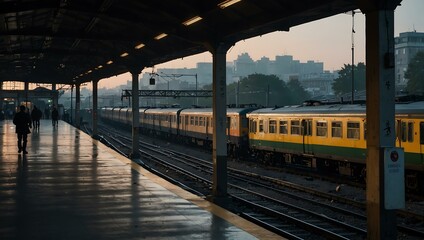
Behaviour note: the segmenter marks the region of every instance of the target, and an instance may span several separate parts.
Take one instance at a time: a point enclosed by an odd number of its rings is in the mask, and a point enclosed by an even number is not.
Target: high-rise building
[[[413,31],[415,32],[408,32],[400,33],[399,37],[395,37],[395,81],[397,90],[401,90],[405,88],[407,83],[408,79],[405,79],[405,73],[407,70],[409,63],[414,56],[420,51],[424,51],[424,33]]]

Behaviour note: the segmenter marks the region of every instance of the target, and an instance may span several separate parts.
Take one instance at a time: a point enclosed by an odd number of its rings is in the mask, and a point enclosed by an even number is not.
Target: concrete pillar
[[[215,202],[224,201],[227,196],[227,138],[226,134],[227,122],[226,111],[227,113],[226,104],[226,53],[230,46],[222,43],[210,47],[210,51],[213,56],[213,135],[213,181],[212,198],[211,200]]]
[[[58,93],[56,88],[56,84],[54,82],[52,85],[52,102],[55,107],[58,108],[58,96],[59,98]]]
[[[132,146],[131,159],[136,159],[140,158],[139,149],[139,80],[138,82],[139,70],[135,69],[131,71],[132,77]]]
[[[97,139],[99,139],[98,132],[98,80],[93,80],[92,91],[93,91],[92,102],[93,100],[92,117],[92,138]]]
[[[29,101],[29,97],[28,99],[29,91],[29,82],[25,81],[24,84],[24,93],[25,99],[24,97],[25,101],[25,105],[27,108],[31,107],[27,104]],[[28,110],[31,111],[31,109]]]
[[[395,95],[394,50],[394,9],[399,1],[393,1],[373,0],[363,4],[361,9],[366,15],[366,93],[367,101],[366,105],[367,121],[367,158],[366,162],[367,172],[367,187],[366,191],[367,201],[367,230],[368,234],[367,239],[397,239],[396,216],[395,210],[387,210],[384,205],[385,201],[384,182],[385,184],[384,165],[384,153],[383,151],[385,147],[393,147],[395,142],[395,112],[394,101]]]
[[[75,109],[75,126],[78,128],[80,128],[81,121],[80,120],[80,103],[81,99],[80,92],[80,84],[75,84],[76,86],[76,93],[75,100],[76,98]]]

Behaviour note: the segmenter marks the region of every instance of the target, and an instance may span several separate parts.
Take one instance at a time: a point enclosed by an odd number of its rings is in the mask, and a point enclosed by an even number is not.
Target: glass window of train
[[[343,127],[343,123],[340,121],[334,121],[336,122],[332,122],[332,137],[342,138],[343,136],[343,130],[342,132]]]
[[[204,126],[204,118],[203,117],[199,117],[199,124],[200,126]]]
[[[250,119],[249,120],[249,132],[252,133],[256,133],[256,120]]]
[[[292,120],[291,123],[291,134],[294,135],[299,135],[301,134],[301,130],[300,121],[298,120]]]
[[[280,124],[279,127],[279,133],[282,134],[288,134],[288,121],[282,120],[280,120],[279,123]]]
[[[407,138],[407,127],[406,122],[403,122],[402,120],[401,125],[401,138],[402,142],[406,142]]]
[[[413,122],[408,122],[408,142],[413,142],[414,136],[414,127]]]
[[[196,115],[195,120],[195,125],[198,126],[199,124],[198,117]]]
[[[420,144],[424,144],[424,122],[420,122]]]
[[[277,123],[276,120],[269,120],[269,133],[276,133],[276,127]]]
[[[319,136],[323,137],[327,137],[328,128],[327,127],[327,122],[323,121],[317,121],[316,124],[316,135]]]
[[[259,132],[263,132],[264,131],[263,120],[259,120]]]
[[[347,125],[347,138],[352,139],[360,139],[360,123],[358,122],[348,122]]]
[[[190,125],[194,125],[194,116],[190,116]]]

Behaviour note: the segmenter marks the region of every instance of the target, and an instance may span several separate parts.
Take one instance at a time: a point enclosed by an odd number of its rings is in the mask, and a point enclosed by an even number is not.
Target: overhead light
[[[120,55],[121,57],[125,57],[129,55],[127,52],[125,52]]]
[[[227,0],[225,1],[224,1],[218,4],[218,6],[222,9],[226,8],[232,5],[241,1],[242,0]]]
[[[167,36],[167,34],[166,33],[162,33],[153,38],[156,40],[159,40]]]
[[[97,67],[98,69],[103,68],[103,67],[104,66],[100,65]]]
[[[88,74],[92,72],[92,70],[88,70],[87,73]]]
[[[182,23],[183,25],[188,26],[201,20],[202,20],[202,17],[198,16],[196,16],[187,20]]]
[[[113,62],[114,61],[110,60],[106,63],[109,65],[113,63]]]
[[[136,44],[135,49],[140,49],[144,47],[146,45],[142,43],[141,43],[137,45]]]

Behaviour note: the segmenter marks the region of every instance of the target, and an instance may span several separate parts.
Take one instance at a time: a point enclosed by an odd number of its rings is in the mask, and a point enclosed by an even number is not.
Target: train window
[[[360,139],[360,123],[358,122],[348,122],[347,125],[347,138],[352,139]]]
[[[237,129],[238,128],[238,124],[237,119],[236,117],[232,117],[231,120],[231,129]]]
[[[276,125],[276,120],[269,120],[269,133],[276,133],[276,127],[277,123]]]
[[[190,125],[194,125],[195,121],[194,123],[194,116],[190,116]]]
[[[299,135],[301,134],[301,130],[300,121],[298,120],[292,120],[291,123],[291,134],[295,135]]]
[[[214,124],[213,119],[214,118],[210,118],[210,125],[212,128]]]
[[[252,133],[256,133],[257,125],[257,121],[252,119],[250,119],[249,122],[249,132]]]
[[[342,132],[343,133],[342,129],[343,125],[342,122],[338,121],[334,122],[332,122],[332,137],[342,138],[343,136]]]
[[[407,129],[406,129],[407,127],[406,122],[402,122],[401,125],[401,138],[402,142],[406,142],[407,138]]]
[[[413,122],[408,122],[408,142],[413,142],[414,134],[413,126]]]
[[[420,144],[424,144],[424,122],[420,122]]]
[[[203,117],[199,117],[199,124],[200,126],[204,126],[204,118]]]
[[[328,131],[327,126],[327,122],[322,121],[318,121],[317,123],[316,121],[316,135],[319,136],[323,137],[327,137],[327,133]]]
[[[198,126],[199,125],[199,121],[197,115],[195,118],[195,125]]]
[[[263,132],[264,131],[263,120],[259,120],[259,132]]]
[[[284,121],[280,120],[279,123],[280,124],[279,129],[279,133],[282,134],[288,134],[288,121]]]

